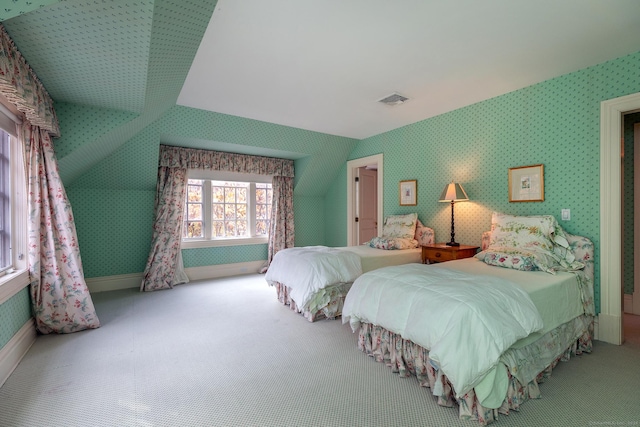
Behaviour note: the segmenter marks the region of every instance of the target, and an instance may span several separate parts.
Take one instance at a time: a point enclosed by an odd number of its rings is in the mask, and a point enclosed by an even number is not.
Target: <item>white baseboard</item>
[[[143,277],[143,273],[134,273],[132,274],[116,275],[91,278],[86,278],[85,280],[88,288],[91,293],[133,288],[139,288]]]
[[[184,269],[190,281],[210,279],[240,275],[255,273],[259,272],[265,261],[253,261],[247,262],[186,268]],[[139,288],[143,277],[143,273],[134,273],[132,274],[118,275],[89,278],[85,279],[88,288],[91,293],[134,288]]]
[[[35,342],[36,336],[35,321],[31,318],[23,325],[13,337],[9,340],[5,346],[0,349],[0,388],[8,378],[34,342]]]
[[[621,316],[599,313],[597,320],[597,330],[596,339],[617,345],[622,345],[622,339]]]
[[[216,265],[197,267],[185,268],[185,271],[190,280],[200,280],[249,274],[254,273],[259,273],[260,269],[264,265],[265,261],[253,261],[251,262],[246,262],[220,265]]]

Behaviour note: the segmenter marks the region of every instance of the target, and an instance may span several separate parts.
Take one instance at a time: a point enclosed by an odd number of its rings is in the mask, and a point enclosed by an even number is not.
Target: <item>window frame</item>
[[[29,284],[29,280],[27,268],[27,248],[28,244],[27,229],[28,216],[27,201],[27,188],[24,164],[23,142],[17,137],[16,125],[21,122],[16,115],[0,104],[0,113],[2,117],[2,130],[9,134],[10,170],[11,226],[11,266],[0,273],[0,305],[6,301]],[[13,122],[13,126],[6,125],[7,119]],[[13,129],[6,129],[6,127],[13,127]]]
[[[211,188],[210,181],[219,181],[244,182],[250,184],[249,198],[250,202],[248,208],[250,220],[250,224],[248,228],[251,234],[255,233],[256,208],[255,199],[255,183],[272,183],[272,176],[268,175],[249,174],[219,171],[187,170],[187,179],[197,179],[209,181],[209,185],[203,185],[203,221],[211,212],[211,197],[210,192]],[[205,238],[185,238],[181,237],[181,249],[201,248],[265,244],[268,244],[268,236],[235,237],[223,238],[208,238],[205,231]],[[188,215],[185,209],[184,216]]]

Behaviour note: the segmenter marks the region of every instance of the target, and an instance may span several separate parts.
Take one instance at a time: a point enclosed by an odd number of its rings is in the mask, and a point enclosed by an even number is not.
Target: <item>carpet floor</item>
[[[357,336],[338,319],[310,323],[277,302],[275,290],[267,285],[262,274],[195,282],[171,290],[145,293],[130,289],[93,294],[93,299],[102,325],[99,329],[66,335],[40,336],[0,391],[0,427],[143,426],[319,426],[476,426],[478,422],[458,420],[457,408],[438,407],[428,388],[420,387],[414,377],[402,378],[357,349]],[[596,341],[593,352],[558,365],[551,378],[541,385],[542,398],[524,403],[519,411],[501,417],[493,426],[565,426],[640,425],[640,406],[637,389],[640,384],[640,345],[630,340],[619,347]]]

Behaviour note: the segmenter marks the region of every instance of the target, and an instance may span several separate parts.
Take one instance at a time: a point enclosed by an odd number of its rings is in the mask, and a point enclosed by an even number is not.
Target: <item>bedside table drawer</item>
[[[444,251],[440,249],[428,248],[423,248],[423,259],[432,261],[437,262],[441,262],[448,261],[456,259],[456,253],[449,251]]]
[[[422,262],[425,263],[430,262],[443,262],[462,259],[472,257],[475,255],[479,247],[466,245],[453,246],[449,246],[443,243],[438,243],[436,244],[422,245]]]

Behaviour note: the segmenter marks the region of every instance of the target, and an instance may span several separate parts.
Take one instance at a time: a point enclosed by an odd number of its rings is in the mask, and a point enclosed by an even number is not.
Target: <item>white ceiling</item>
[[[362,139],[640,50],[640,0],[325,0],[219,0],[177,101],[181,105],[341,136]],[[376,101],[395,92],[411,99],[402,105],[388,106]]]

